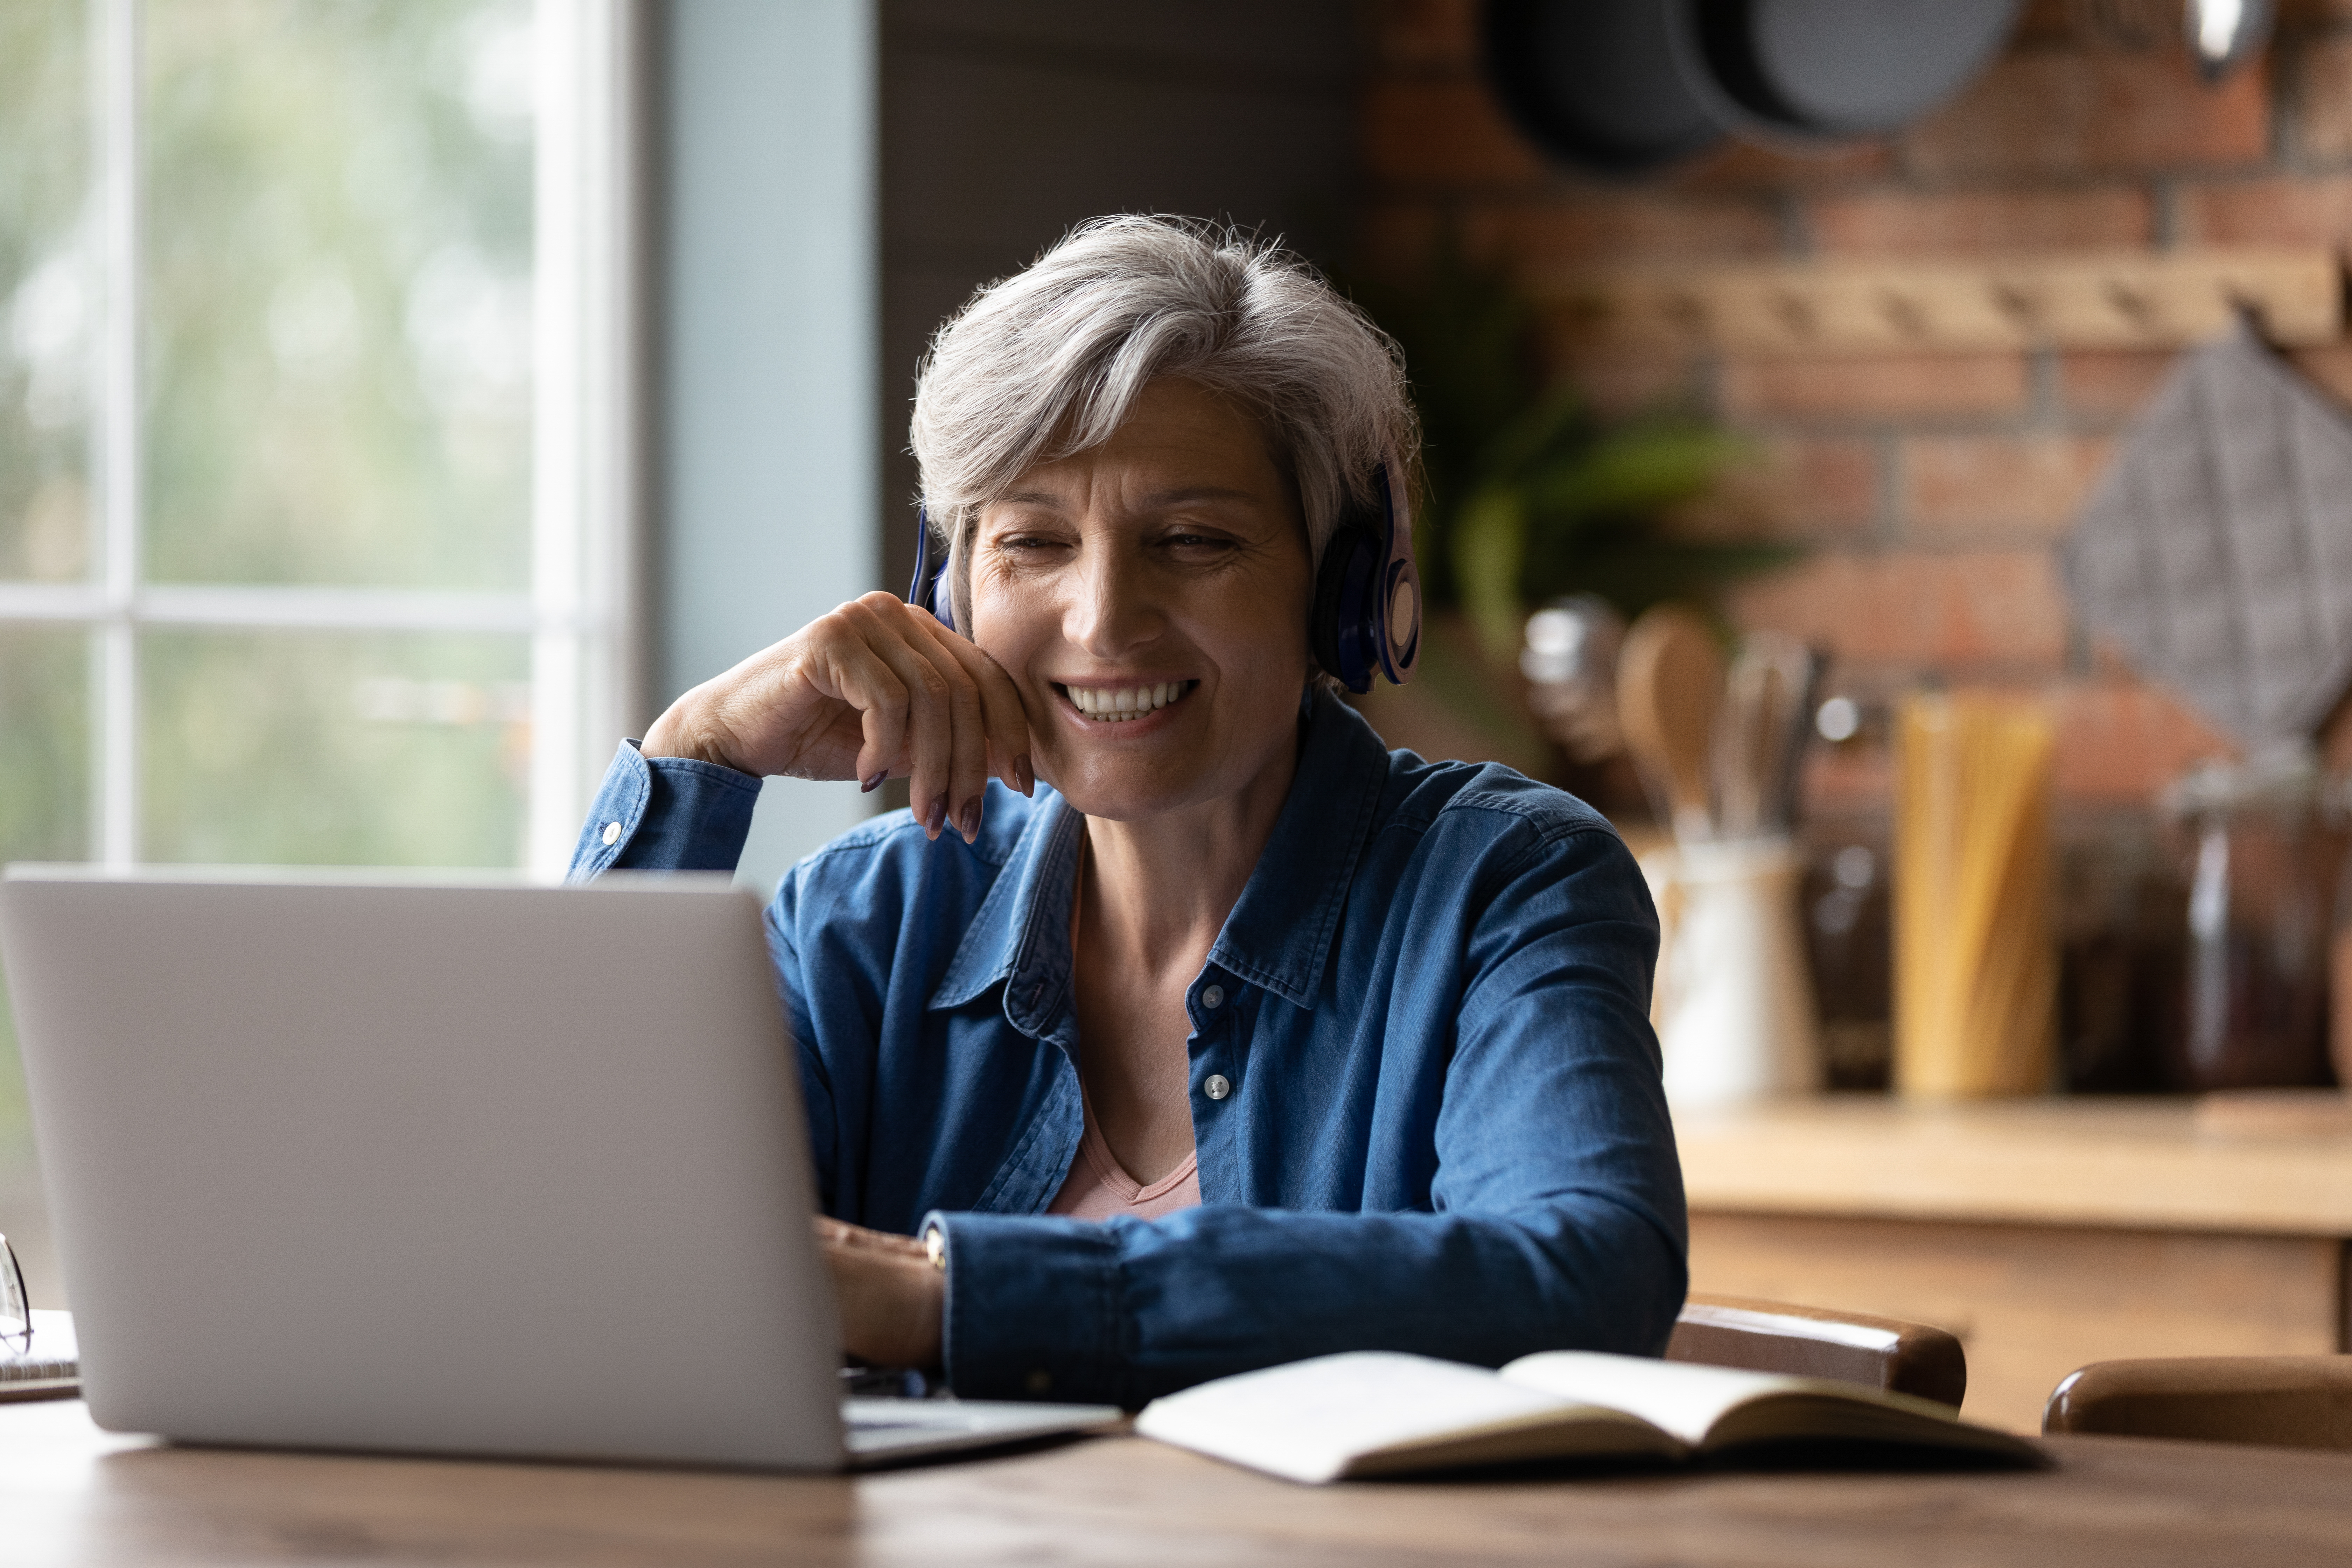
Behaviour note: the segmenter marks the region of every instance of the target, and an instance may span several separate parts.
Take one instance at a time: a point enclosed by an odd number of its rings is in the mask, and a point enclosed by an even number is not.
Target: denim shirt
[[[991,783],[979,840],[927,839],[907,811],[884,816],[834,840],[791,869],[766,914],[768,938],[800,1063],[821,1202],[831,1215],[909,1235],[929,1218],[947,1238],[945,1363],[961,1395],[1140,1402],[1220,1375],[1343,1349],[1391,1348],[1487,1365],[1551,1347],[1660,1353],[1685,1291],[1686,1211],[1648,1007],[1658,925],[1638,868],[1607,821],[1572,797],[1506,769],[1390,753],[1353,710],[1318,692],[1307,710],[1295,780],[1265,848],[1185,999],[1201,1206],[1156,1220],[1085,1221],[1046,1215],[1078,1152],[1083,1124],[1069,927],[1084,817],[1046,787],[1030,800]],[[573,863],[575,881],[612,868],[731,868],[744,841],[758,781],[707,763],[644,757],[625,743],[607,775]]]

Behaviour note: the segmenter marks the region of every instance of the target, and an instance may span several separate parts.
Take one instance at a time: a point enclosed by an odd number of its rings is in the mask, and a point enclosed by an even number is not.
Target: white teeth
[[[1069,686],[1066,688],[1074,705],[1091,718],[1111,722],[1123,721],[1143,717],[1183,697],[1195,683],[1181,680],[1136,688],[1090,688]]]

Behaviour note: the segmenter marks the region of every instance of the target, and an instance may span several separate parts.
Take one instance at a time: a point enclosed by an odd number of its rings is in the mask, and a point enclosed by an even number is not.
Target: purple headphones
[[[1421,586],[1412,548],[1412,524],[1400,475],[1392,462],[1384,462],[1373,477],[1374,502],[1345,513],[1327,547],[1318,575],[1310,621],[1310,646],[1320,667],[1353,693],[1369,692],[1376,672],[1396,686],[1411,681],[1417,664],[1422,618]],[[927,510],[919,507],[917,561],[906,600],[955,630],[951,605],[939,594],[946,559],[933,566]]]

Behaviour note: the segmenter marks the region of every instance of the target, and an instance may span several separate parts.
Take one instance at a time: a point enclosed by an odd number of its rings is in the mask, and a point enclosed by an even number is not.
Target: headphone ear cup
[[[1359,548],[1354,530],[1342,528],[1328,543],[1318,575],[1310,625],[1310,647],[1320,668],[1336,679],[1345,679],[1339,642],[1340,606],[1349,567],[1348,557]]]
[[[1346,602],[1350,578],[1360,572],[1360,561],[1370,545],[1361,529],[1343,524],[1328,543],[1318,575],[1310,626],[1310,647],[1320,668],[1350,689],[1360,692],[1369,689],[1369,683],[1360,674],[1352,678],[1342,651],[1343,624],[1349,608]]]

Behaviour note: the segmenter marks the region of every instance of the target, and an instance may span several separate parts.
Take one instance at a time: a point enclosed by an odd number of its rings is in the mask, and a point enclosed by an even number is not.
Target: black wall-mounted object
[[[1647,176],[1708,152],[1731,135],[1784,151],[1818,153],[1898,132],[1958,93],[1993,58],[2013,26],[2022,0],[1487,0],[1483,36],[1487,75],[1498,99],[1519,128],[1553,157],[1588,173],[1622,180]]]
[[[1485,14],[1484,47],[1489,79],[1503,106],[1523,132],[1549,153],[1588,172],[1626,179],[1646,175],[1709,151],[1726,140],[1723,127],[1685,83],[1673,37],[1672,0],[1490,0]]]
[[[1672,37],[1685,85],[1725,129],[1768,142],[1831,143],[1894,134],[1941,105],[1972,80],[1991,61],[2013,26],[2022,0],[1672,0]]]

